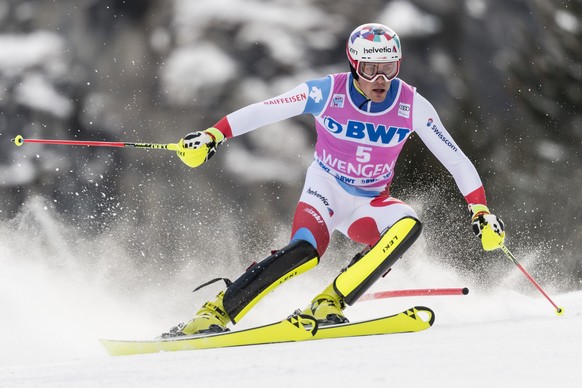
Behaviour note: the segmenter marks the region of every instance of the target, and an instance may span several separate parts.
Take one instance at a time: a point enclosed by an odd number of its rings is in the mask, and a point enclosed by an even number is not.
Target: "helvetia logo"
[[[363,48],[364,54],[368,54],[385,53],[392,53],[393,51],[393,49],[389,47],[385,46],[381,48],[374,48],[376,47],[370,48]]]
[[[325,206],[329,206],[329,202],[328,199],[324,196],[317,192],[317,190],[312,190],[310,186],[307,191],[307,194],[311,195],[317,198],[322,201]]]

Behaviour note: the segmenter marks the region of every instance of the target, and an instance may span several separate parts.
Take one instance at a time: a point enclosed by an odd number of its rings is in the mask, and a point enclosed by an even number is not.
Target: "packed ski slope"
[[[204,386],[265,387],[296,387],[299,383],[314,386],[357,387],[367,386],[446,387],[528,387],[577,386],[580,380],[579,362],[581,357],[582,292],[559,296],[568,308],[568,313],[558,319],[532,298],[502,292],[490,297],[469,296],[463,300],[421,301],[441,312],[440,320],[433,328],[421,333],[269,345],[110,358],[93,349],[85,349],[86,356],[79,360],[82,351],[70,355],[70,360],[4,367],[0,369],[0,387],[181,387]],[[42,339],[30,334],[18,340],[34,360],[38,344],[43,352]],[[66,346],[73,338],[60,339]],[[54,348],[55,354],[63,350]],[[57,346],[59,341],[51,341]]]
[[[299,385],[343,387],[382,386],[435,387],[526,387],[577,386],[582,376],[578,365],[582,356],[582,291],[559,293],[548,284],[546,289],[557,303],[565,308],[564,316],[556,316],[550,304],[512,266],[493,289],[472,284],[449,268],[436,264],[422,248],[422,241],[414,252],[414,258],[398,264],[390,275],[376,284],[373,290],[432,287],[470,287],[469,295],[396,298],[357,303],[346,312],[353,321],[397,312],[413,305],[427,305],[436,312],[436,324],[426,331],[418,333],[146,355],[113,358],[107,355],[98,342],[101,337],[130,339],[151,338],[180,320],[187,318],[214,289],[195,294],[189,293],[197,281],[210,277],[209,273],[175,273],[167,283],[149,272],[145,278],[139,267],[132,267],[121,248],[104,239],[83,241],[64,225],[59,223],[41,204],[32,202],[18,221],[0,224],[0,328],[0,388],[65,387],[182,387],[205,386],[266,387],[295,387]],[[278,319],[304,304],[331,276],[324,265],[277,290],[257,306],[239,326],[246,327]],[[95,254],[101,248],[108,243],[106,252]],[[80,260],[88,252],[91,260]]]

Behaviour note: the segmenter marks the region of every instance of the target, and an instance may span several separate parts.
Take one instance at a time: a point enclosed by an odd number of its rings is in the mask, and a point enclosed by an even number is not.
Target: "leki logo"
[[[394,236],[394,238],[393,238],[385,245],[383,249],[383,253],[387,252],[397,241],[398,240],[398,236]]]

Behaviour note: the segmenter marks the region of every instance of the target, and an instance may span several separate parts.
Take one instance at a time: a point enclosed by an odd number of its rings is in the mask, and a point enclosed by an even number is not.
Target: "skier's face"
[[[367,81],[361,77],[356,81],[360,89],[369,99],[376,103],[383,102],[386,98],[386,96],[390,86],[390,81],[386,81],[385,77],[377,77],[375,81]]]

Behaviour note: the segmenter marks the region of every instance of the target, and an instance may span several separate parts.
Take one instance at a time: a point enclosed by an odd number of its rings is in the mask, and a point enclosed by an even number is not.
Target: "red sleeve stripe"
[[[464,197],[468,204],[482,204],[486,206],[487,205],[485,193],[483,186],[481,186]]]
[[[225,116],[218,122],[214,125],[214,127],[221,131],[224,135],[227,138],[231,138],[233,137],[232,130],[228,121],[227,117]]]

